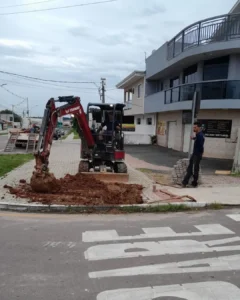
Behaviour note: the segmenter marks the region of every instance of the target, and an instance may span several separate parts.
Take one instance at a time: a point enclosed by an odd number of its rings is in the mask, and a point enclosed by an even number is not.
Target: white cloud
[[[172,0],[119,0],[112,3],[61,10],[34,13],[23,15],[13,15],[0,18],[0,27],[5,29],[1,30],[0,41],[0,70],[4,70],[25,75],[50,79],[72,81],[92,81],[99,82],[101,76],[107,77],[107,87],[112,88],[122,79],[135,69],[141,69],[145,68],[144,57],[144,52],[150,55],[152,50],[161,46],[165,41],[169,40],[186,26],[199,20],[228,12],[236,0],[221,0],[221,6],[218,0],[186,0],[182,1]],[[53,96],[76,94],[80,95],[84,104],[90,101],[98,101],[99,97],[96,91],[81,90],[81,85],[75,85],[76,89],[56,89],[46,85],[46,89],[28,86],[15,85],[8,82],[8,89],[29,99],[34,104],[38,101],[39,107],[35,110],[44,108],[46,100]],[[24,10],[36,9],[67,5],[65,0],[25,7]],[[14,104],[17,99],[0,89],[0,101],[7,105]],[[109,97],[122,102],[122,91],[108,91]],[[4,79],[12,81],[12,77],[1,75],[0,83],[4,83]],[[67,0],[69,5],[77,3],[73,0]],[[5,11],[17,11],[17,9],[9,9]],[[25,1],[18,0],[19,5]],[[39,115],[43,112],[39,110]]]

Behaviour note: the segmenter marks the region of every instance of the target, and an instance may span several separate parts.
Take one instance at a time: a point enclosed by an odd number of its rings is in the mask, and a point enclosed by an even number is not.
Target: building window
[[[179,78],[180,77],[175,77],[171,79],[170,80],[170,88],[174,87],[179,86],[180,83]]]
[[[137,125],[141,125],[141,118],[137,118]]]
[[[163,82],[161,81],[156,81],[155,85],[156,83],[156,91],[157,93],[163,91]]]
[[[139,84],[138,87],[138,98],[142,97],[141,96],[141,84]]]
[[[194,65],[189,67],[184,70],[183,78],[183,82],[184,84],[197,82],[197,64]]]
[[[9,117],[9,121],[12,122],[13,121],[13,117]]]
[[[221,57],[209,60],[204,61],[203,78],[204,81],[218,80],[223,79],[227,79],[228,77],[229,57],[230,56],[223,56],[225,57]]]
[[[147,125],[152,125],[152,118],[147,118]]]

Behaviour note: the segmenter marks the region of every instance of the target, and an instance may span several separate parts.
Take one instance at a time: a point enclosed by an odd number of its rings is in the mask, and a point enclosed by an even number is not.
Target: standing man
[[[193,130],[196,134],[196,137],[191,139],[195,140],[194,145],[193,153],[190,159],[189,165],[187,169],[187,173],[182,183],[183,187],[187,186],[192,175],[193,175],[193,179],[192,186],[197,188],[198,184],[199,172],[200,167],[200,163],[202,159],[202,156],[204,152],[204,146],[205,138],[201,129],[201,125],[199,122],[195,122],[194,125]]]

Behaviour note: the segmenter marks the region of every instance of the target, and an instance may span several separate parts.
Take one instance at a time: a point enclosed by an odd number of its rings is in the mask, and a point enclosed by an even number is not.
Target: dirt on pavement
[[[15,187],[5,186],[11,194],[19,198],[29,199],[29,202],[38,202],[44,204],[78,205],[94,205],[92,206],[107,205],[132,204],[139,204],[143,203],[142,196],[142,191],[143,187],[139,185],[116,183],[105,183],[96,179],[90,175],[78,174],[74,175],[67,175],[63,178],[57,179],[55,183],[58,188],[51,192],[48,186],[44,193],[34,192],[30,184],[23,181],[19,182],[19,185]],[[37,181],[31,183],[35,190],[39,188]],[[40,190],[43,189],[41,185]]]

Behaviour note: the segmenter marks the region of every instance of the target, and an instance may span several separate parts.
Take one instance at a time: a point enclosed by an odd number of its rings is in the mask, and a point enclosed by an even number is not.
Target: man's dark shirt
[[[193,154],[195,155],[202,156],[204,152],[204,146],[205,138],[201,130],[200,132],[196,134],[196,136],[194,144]]]
[[[120,126],[117,120],[116,122],[115,120],[114,124],[114,128],[113,126],[113,122],[111,121],[106,121],[102,123],[102,127],[106,126],[107,127],[107,131],[111,131],[113,130],[115,131],[117,126]]]

